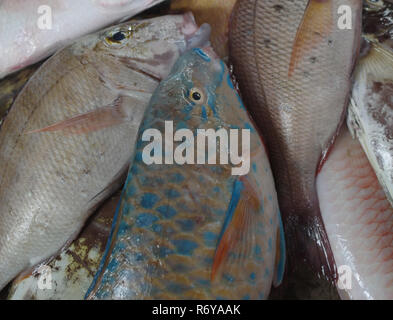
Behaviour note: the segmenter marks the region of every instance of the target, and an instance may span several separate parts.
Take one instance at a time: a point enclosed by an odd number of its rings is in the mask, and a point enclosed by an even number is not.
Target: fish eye
[[[130,37],[130,32],[126,31],[119,30],[111,33],[105,38],[106,43],[110,45],[119,45],[125,42],[123,41],[127,39]]]
[[[126,37],[126,35],[122,32],[120,31],[116,33],[112,36],[112,40],[117,41],[121,41],[125,39]]]
[[[203,104],[205,100],[205,95],[203,91],[199,88],[194,87],[194,88],[191,89],[189,93],[189,99],[195,103],[198,104]]]

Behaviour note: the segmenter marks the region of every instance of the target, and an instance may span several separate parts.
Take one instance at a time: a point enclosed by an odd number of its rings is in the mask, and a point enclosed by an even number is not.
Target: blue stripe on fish
[[[108,257],[109,252],[112,242],[113,242],[116,235],[115,234],[116,227],[120,221],[120,216],[119,214],[121,205],[121,201],[119,201],[116,210],[111,227],[111,229],[105,249],[103,257],[101,260],[100,264],[91,284],[86,293],[84,299],[87,299],[90,294],[96,285],[99,277],[103,272],[104,267],[106,260]],[[127,188],[123,188],[121,196],[121,200],[122,198],[123,200],[124,194]],[[129,174],[126,180],[127,181],[126,183],[131,180],[131,178],[132,174]]]
[[[217,247],[221,240],[224,233],[232,220],[234,214],[237,206],[240,199],[242,190],[244,189],[244,183],[237,179],[234,183],[232,195],[226,215],[223,227],[219,236],[218,242],[217,243]]]
[[[202,59],[208,62],[212,61],[211,60],[211,59],[202,49],[198,48],[194,48],[193,51],[199,55]]]

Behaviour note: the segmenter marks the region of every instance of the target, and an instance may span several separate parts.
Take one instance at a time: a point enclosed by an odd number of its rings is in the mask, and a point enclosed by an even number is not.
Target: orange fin
[[[211,280],[214,281],[222,270],[228,258],[230,252],[235,250],[241,254],[241,256],[246,257],[251,254],[254,243],[253,229],[256,225],[255,219],[257,219],[261,204],[255,190],[248,181],[247,178],[243,177],[235,181],[234,187],[225,222],[222,230],[214,257],[211,276]],[[242,259],[241,259],[236,262],[241,263]]]
[[[14,280],[14,284],[18,284],[23,281],[31,277],[33,274],[34,269],[32,268],[29,269],[20,273]]]
[[[112,104],[97,109],[59,122],[51,125],[44,128],[28,131],[27,134],[43,132],[47,132],[62,131],[69,134],[82,134],[100,130],[105,128],[123,123],[127,120],[127,116],[122,108],[122,97],[118,97]]]
[[[307,6],[301,23],[298,29],[293,48],[289,68],[288,77],[292,76],[300,61],[308,51],[316,47],[324,39],[330,34],[334,23],[333,18],[332,0],[310,0]]]

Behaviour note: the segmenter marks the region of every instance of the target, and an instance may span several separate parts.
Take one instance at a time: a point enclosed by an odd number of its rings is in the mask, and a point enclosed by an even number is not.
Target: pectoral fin
[[[255,191],[246,179],[240,178],[235,183],[225,222],[220,235],[214,258],[211,276],[213,282],[218,275],[221,274],[227,264],[230,252],[235,252],[241,257],[246,257],[250,255],[255,244],[255,230],[258,220],[258,215],[261,205],[258,197]],[[235,260],[235,263],[241,265],[243,260],[242,258]]]
[[[47,132],[62,131],[69,134],[82,134],[100,130],[112,126],[120,124],[127,121],[127,116],[122,107],[122,97],[118,97],[111,104],[83,114],[64,120],[43,128],[29,131],[26,133],[29,134],[43,132]]]
[[[293,48],[289,68],[288,76],[291,77],[299,63],[306,53],[308,51],[314,48],[330,34],[334,23],[333,18],[332,0],[310,0],[307,6],[301,23],[298,29]]]

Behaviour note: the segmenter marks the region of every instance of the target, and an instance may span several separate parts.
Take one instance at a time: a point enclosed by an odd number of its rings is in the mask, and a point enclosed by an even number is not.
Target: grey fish
[[[344,118],[351,86],[351,76],[357,56],[360,42],[361,22],[361,2],[357,0],[329,0],[325,1],[311,0],[239,0],[235,8],[230,31],[230,57],[245,102],[266,140],[282,213],[288,248],[288,269],[289,273],[304,272],[310,275],[310,269],[321,277],[335,280],[336,270],[333,257],[320,214],[315,185],[316,174],[334,140],[340,126]],[[338,8],[346,4],[351,9],[352,19],[351,29],[340,30]]]
[[[55,254],[74,239],[81,229],[88,216],[96,209],[98,205],[118,188],[132,158],[133,148],[140,122],[152,93],[161,79],[165,77],[181,52],[206,41],[209,34],[209,26],[205,25],[198,29],[192,15],[188,14],[167,16],[146,20],[129,22],[86,37],[65,48],[46,61],[30,80],[18,97],[6,118],[0,132],[0,289],[21,272],[30,268]]]

